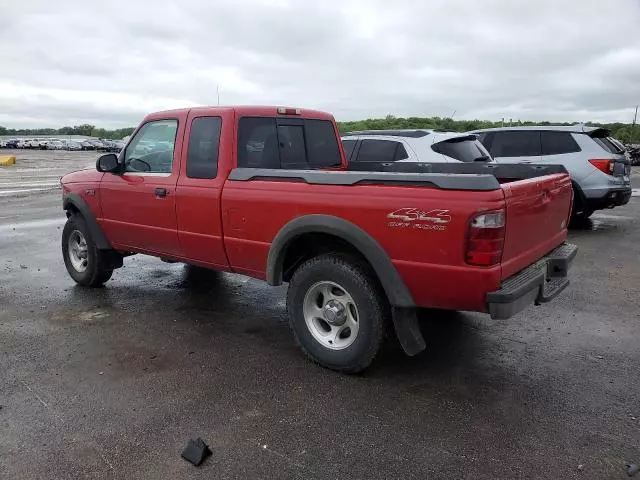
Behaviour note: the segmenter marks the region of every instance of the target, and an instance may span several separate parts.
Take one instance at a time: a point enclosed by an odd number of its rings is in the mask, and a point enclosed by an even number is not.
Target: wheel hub
[[[346,312],[347,310],[345,305],[341,302],[337,300],[332,299],[327,302],[323,310],[323,314],[324,318],[330,325],[335,326],[342,326],[346,321],[347,317]]]
[[[87,268],[88,264],[88,248],[86,240],[83,234],[78,230],[74,230],[71,234],[68,241],[68,249],[69,259],[73,268],[80,273],[84,272]]]
[[[314,283],[306,292],[303,302],[303,313],[306,325],[315,340],[319,342],[323,347],[333,350],[339,350],[349,347],[357,338],[359,329],[358,312],[354,299],[343,287],[332,281],[325,281]]]

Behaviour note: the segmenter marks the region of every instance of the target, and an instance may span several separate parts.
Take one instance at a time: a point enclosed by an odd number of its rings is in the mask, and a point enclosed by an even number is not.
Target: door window
[[[221,126],[222,121],[220,117],[199,117],[192,120],[189,142],[186,167],[187,171],[187,178],[213,179],[217,176],[218,162],[218,156]]]
[[[494,157],[509,157],[532,156],[537,156],[541,155],[541,140],[539,131],[497,131],[494,136],[491,146],[491,155]]]
[[[124,158],[125,172],[170,174],[172,170],[173,157],[177,128],[178,124],[177,120],[172,119],[170,120],[161,120],[148,122],[141,127],[126,149]]]
[[[362,140],[355,162],[393,162],[401,159],[408,158],[407,152],[403,145],[399,142],[387,140],[367,139]]]

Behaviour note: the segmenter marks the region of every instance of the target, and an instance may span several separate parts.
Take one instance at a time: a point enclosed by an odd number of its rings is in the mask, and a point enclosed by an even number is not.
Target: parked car
[[[554,174],[528,166],[512,166],[527,173],[499,179],[489,174],[475,175],[349,171],[332,115],[310,110],[269,107],[202,107],[147,115],[120,156],[111,153],[99,156],[95,169],[68,174],[61,179],[63,202],[68,218],[62,233],[62,253],[69,276],[81,286],[102,286],[126,256],[137,252],[214,269],[244,274],[278,285],[288,281],[287,305],[290,325],[300,346],[311,359],[326,367],[345,372],[360,372],[374,360],[391,321],[404,351],[412,355],[426,348],[415,315],[419,307],[488,312],[494,318],[507,318],[531,304],[549,301],[568,285],[567,273],[577,247],[565,243],[572,195],[570,178],[561,166]],[[152,145],[170,141],[173,147],[139,156],[137,146],[144,141]],[[488,163],[440,163],[444,166],[487,171]],[[405,168],[423,168],[424,163],[394,162]],[[177,125],[189,125],[187,139]],[[181,147],[174,161],[173,142]],[[553,197],[540,198],[547,191],[554,191]]]
[[[628,149],[629,154],[631,163],[631,165],[637,166],[640,165],[640,145],[630,145]]]
[[[46,149],[51,150],[60,150],[64,149],[64,145],[62,141],[58,140],[52,140],[47,143],[46,148]]]
[[[95,150],[95,145],[91,142],[86,140],[81,142],[81,146],[82,150]]]
[[[119,153],[123,150],[126,145],[126,142],[121,140],[114,140],[112,144],[112,152]]]
[[[118,153],[124,148],[124,142],[117,140],[103,140],[103,144],[105,145],[105,149],[107,152]]]
[[[64,149],[71,151],[77,151],[82,150],[82,146],[79,142],[71,140],[67,140],[64,144]]]
[[[7,148],[7,141],[5,140],[0,139],[0,148]]]
[[[610,136],[609,131],[603,128],[577,125],[573,126],[538,126],[498,128],[474,131],[497,163],[546,163],[563,165],[572,177],[574,193],[574,203],[573,214],[574,218],[586,218],[597,210],[623,205],[629,202],[631,196],[630,163],[621,147]]]
[[[89,143],[93,145],[94,148],[92,149],[100,151],[104,151],[106,150],[106,146],[105,145],[102,141],[98,140],[88,140]]]
[[[492,160],[488,152],[475,136],[467,133],[450,132],[423,129],[413,130],[374,130],[351,132],[342,135],[342,141],[345,151],[350,162],[472,162],[476,161],[487,162]]]
[[[6,141],[6,148],[15,149],[19,148],[18,145],[20,141],[16,139],[11,139]]]

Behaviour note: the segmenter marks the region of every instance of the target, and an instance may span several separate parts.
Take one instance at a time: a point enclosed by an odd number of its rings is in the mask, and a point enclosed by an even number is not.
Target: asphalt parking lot
[[[412,359],[389,347],[363,376],[344,376],[310,364],[295,345],[287,324],[283,290],[243,277],[196,270],[144,256],[129,257],[103,289],[89,290],[76,287],[65,271],[60,252],[60,236],[64,218],[56,183],[61,173],[94,164],[96,152],[20,152],[17,165],[0,171],[0,479],[138,478],[142,479],[249,478],[351,479],[434,478],[568,478],[623,479],[627,462],[640,462],[640,198],[635,196],[627,206],[595,214],[592,221],[570,232],[570,239],[580,246],[569,289],[552,303],[529,309],[508,321],[491,321],[487,316],[467,313],[430,313],[422,322],[429,350]],[[199,469],[181,459],[180,454],[189,438],[202,437],[214,453]],[[640,188],[640,170],[635,170],[634,188]]]

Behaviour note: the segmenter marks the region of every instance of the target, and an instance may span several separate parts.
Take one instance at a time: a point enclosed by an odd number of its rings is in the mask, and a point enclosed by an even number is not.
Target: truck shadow
[[[470,315],[465,313],[432,309],[425,309],[420,311],[419,316],[420,327],[427,346],[425,350],[416,356],[408,358],[395,338],[390,339],[374,364],[375,369],[378,374],[393,374],[401,371],[407,374],[423,374],[427,372],[442,371],[457,367],[463,364],[475,363],[475,359],[482,353],[484,341],[480,332],[470,319]]]

